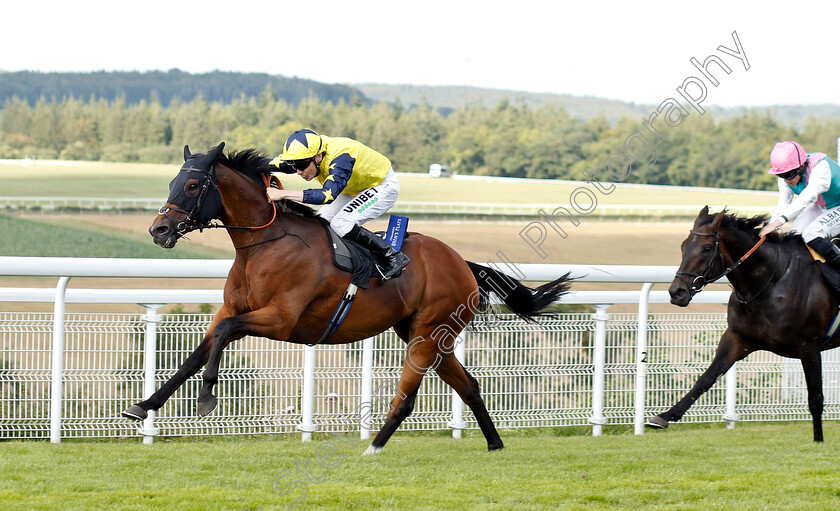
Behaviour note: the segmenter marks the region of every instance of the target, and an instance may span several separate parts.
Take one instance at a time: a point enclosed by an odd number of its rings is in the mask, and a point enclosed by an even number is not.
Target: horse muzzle
[[[170,249],[174,247],[179,237],[176,228],[172,224],[171,219],[164,215],[159,215],[155,220],[149,230],[155,244],[166,249]]]
[[[681,279],[676,278],[669,287],[670,303],[682,307],[687,306],[690,302],[694,293],[689,290]]]

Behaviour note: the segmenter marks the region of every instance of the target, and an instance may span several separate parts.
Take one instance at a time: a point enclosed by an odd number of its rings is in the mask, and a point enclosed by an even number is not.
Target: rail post
[[[452,437],[458,439],[462,438],[462,430],[466,428],[466,424],[463,419],[464,403],[458,394],[453,388],[452,393],[452,420],[447,424],[452,430]],[[454,354],[457,360],[463,365],[465,364],[465,354],[466,328],[458,334],[455,340]]]
[[[315,384],[314,377],[315,355],[315,347],[308,345],[304,347],[304,367],[302,397],[302,415],[301,424],[297,427],[302,433],[302,442],[308,442],[312,440],[312,433],[317,430],[317,426],[313,423],[314,411],[314,391]]]
[[[740,418],[736,411],[737,374],[737,362],[728,370],[725,376],[725,413],[722,419],[727,422],[726,429],[734,429],[736,422]]]
[[[595,304],[596,310],[592,317],[595,321],[595,341],[593,349],[593,383],[592,410],[593,414],[589,421],[593,425],[592,430],[592,436],[600,436],[602,432],[602,428],[606,421],[604,413],[605,371],[606,345],[606,321],[610,318],[606,311],[609,305],[605,304]]]
[[[373,409],[372,381],[373,375],[373,360],[374,338],[370,337],[363,340],[362,372],[361,391],[361,403],[359,407],[360,431],[360,439],[365,440],[369,439],[371,435],[371,428]]]
[[[54,306],[52,356],[52,364],[50,430],[50,443],[61,443],[62,404],[63,394],[64,345],[65,335],[65,300],[67,285],[71,277],[60,277],[55,293]]]
[[[156,362],[157,346],[157,324],[161,320],[161,316],[157,314],[158,309],[166,304],[139,304],[146,308],[146,314],[141,316],[141,320],[145,322],[144,357],[144,399],[148,399],[155,391]],[[160,430],[154,424],[156,410],[148,410],[147,415],[138,431],[143,437],[143,443],[148,445],[153,443],[154,437],[160,434]]]
[[[645,283],[641,289],[638,312],[638,326],[637,331],[636,354],[635,394],[634,399],[634,435],[643,435],[644,433],[646,378],[647,366],[648,334],[648,308],[650,292],[654,283]]]

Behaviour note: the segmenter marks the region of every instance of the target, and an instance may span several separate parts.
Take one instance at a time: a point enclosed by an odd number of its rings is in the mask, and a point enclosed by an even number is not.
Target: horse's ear
[[[225,144],[223,141],[219,145],[213,148],[209,151],[208,156],[208,160],[215,163],[221,155]]]
[[[709,213],[709,208],[707,204],[699,213],[695,221],[694,227],[697,228],[704,224],[705,220]]]
[[[187,161],[187,160],[191,155],[190,149],[189,149],[188,145],[185,145],[184,150],[184,160]]]
[[[716,215],[715,215],[714,219],[712,223],[712,226],[715,230],[719,229],[720,226],[725,216],[725,211],[721,211],[721,212]]]

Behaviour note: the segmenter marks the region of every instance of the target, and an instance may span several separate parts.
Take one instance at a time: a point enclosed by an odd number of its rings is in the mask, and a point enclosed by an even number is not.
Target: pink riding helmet
[[[799,143],[792,141],[784,141],[776,144],[771,152],[770,159],[771,167],[767,173],[776,175],[784,173],[798,168],[807,162],[807,154]]]

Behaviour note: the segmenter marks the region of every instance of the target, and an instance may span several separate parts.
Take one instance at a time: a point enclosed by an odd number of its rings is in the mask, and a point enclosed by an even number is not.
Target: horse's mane
[[[261,185],[264,185],[263,176],[271,174],[271,169],[266,166],[266,158],[255,147],[242,150],[229,152],[227,155],[222,155],[219,160],[220,163],[231,168],[252,179]],[[305,217],[316,217],[316,212],[310,206],[290,200],[286,200],[286,206],[293,212]]]
[[[751,217],[740,217],[733,213],[727,213],[724,209],[724,217],[722,223],[722,227],[727,230],[733,230],[742,232],[750,235],[753,240],[758,241],[760,228],[764,226],[769,219],[769,215],[765,214],[756,215]],[[786,233],[771,233],[766,238],[766,242],[775,243],[784,243],[799,238],[798,234],[788,232]],[[717,215],[716,213],[710,213],[704,219],[703,224],[711,223]]]

